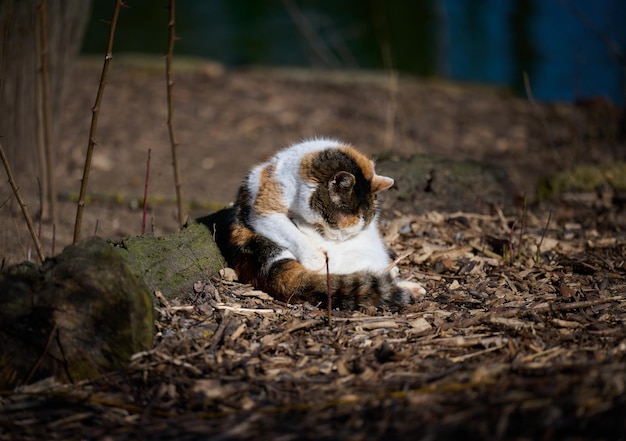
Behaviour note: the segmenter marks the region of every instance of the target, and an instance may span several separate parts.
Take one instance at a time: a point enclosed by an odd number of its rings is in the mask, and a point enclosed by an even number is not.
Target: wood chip
[[[420,333],[429,331],[432,329],[432,325],[427,321],[423,318],[418,318],[413,320],[408,322],[408,323],[416,332]]]
[[[360,323],[358,327],[364,330],[371,330],[385,328],[397,328],[399,324],[395,321],[389,320],[382,320],[380,321],[367,321]]]

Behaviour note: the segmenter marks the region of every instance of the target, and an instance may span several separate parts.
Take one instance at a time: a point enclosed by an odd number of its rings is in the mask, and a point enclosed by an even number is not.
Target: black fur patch
[[[311,163],[311,175],[320,183],[311,197],[310,205],[313,210],[319,213],[326,222],[333,228],[338,228],[338,220],[336,216],[338,212],[347,215],[363,217],[367,225],[373,219],[376,212],[376,199],[371,190],[371,184],[364,176],[363,172],[354,159],[347,154],[336,149],[328,149],[319,152]],[[337,173],[343,171],[348,172],[356,178],[351,192],[340,195],[339,203],[334,203],[329,192],[329,183]]]

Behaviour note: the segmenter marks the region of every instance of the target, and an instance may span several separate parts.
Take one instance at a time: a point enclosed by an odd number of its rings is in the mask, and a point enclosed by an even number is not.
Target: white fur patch
[[[315,227],[326,224],[319,214],[311,209],[309,202],[311,196],[316,189],[316,185],[306,181],[300,175],[301,160],[310,153],[346,145],[336,140],[320,138],[305,141],[280,151],[267,162],[254,168],[248,178],[248,188],[252,205],[259,192],[259,186],[261,171],[270,164],[274,166],[274,177],[281,187],[282,206],[286,207],[288,212],[294,213],[294,220],[281,213],[262,214],[253,213],[250,220],[253,229],[286,249],[273,259],[271,263],[284,258],[295,258],[311,271],[322,273],[326,272],[326,257],[328,257],[330,272],[334,274],[346,274],[362,271],[383,274],[392,263],[379,232],[376,218],[365,227],[363,219],[357,224],[342,231],[325,228],[323,236]]]

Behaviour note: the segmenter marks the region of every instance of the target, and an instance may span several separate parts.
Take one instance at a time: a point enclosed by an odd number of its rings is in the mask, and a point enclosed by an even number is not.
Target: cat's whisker
[[[385,268],[384,273],[388,273],[401,261],[412,254],[413,254],[413,251],[408,251],[398,257],[391,263]]]

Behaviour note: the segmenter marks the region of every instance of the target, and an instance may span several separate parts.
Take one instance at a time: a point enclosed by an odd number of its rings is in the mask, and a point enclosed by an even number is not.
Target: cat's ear
[[[389,188],[394,184],[394,179],[387,177],[378,175],[374,175],[374,176],[371,182],[371,188],[373,193],[376,193],[385,190]]]
[[[334,175],[328,184],[329,193],[332,201],[335,203],[341,202],[343,196],[350,194],[355,184],[355,177],[351,173],[344,171],[340,171]]]

